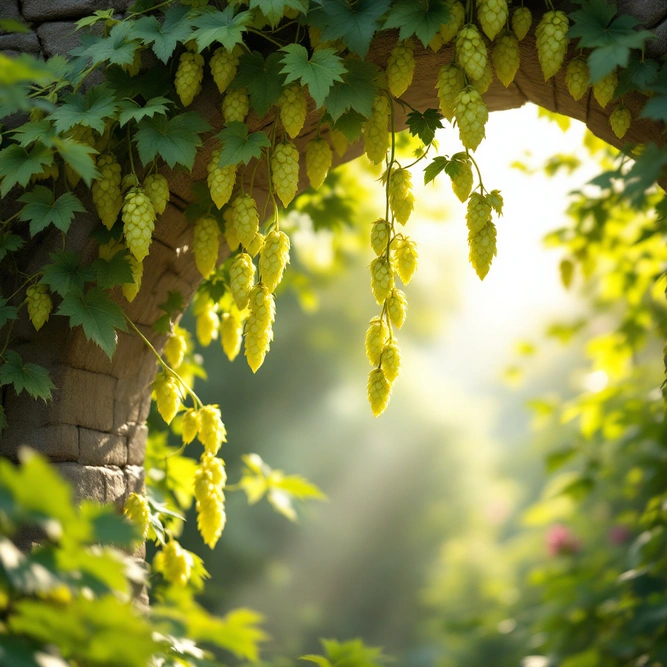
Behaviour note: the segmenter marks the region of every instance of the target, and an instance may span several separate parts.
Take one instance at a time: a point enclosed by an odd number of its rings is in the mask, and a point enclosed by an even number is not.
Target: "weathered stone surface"
[[[75,33],[75,23],[71,22],[52,22],[40,25],[37,29],[37,33],[42,45],[44,55],[48,57],[58,54],[63,54],[80,45],[79,33]]]
[[[129,427],[127,439],[128,453],[127,464],[142,466],[145,458],[146,443],[148,432],[148,427],[144,424],[134,424]]]
[[[126,495],[133,493],[143,493],[145,490],[145,471],[143,466],[126,465],[123,469],[125,475],[126,485]]]
[[[0,455],[16,461],[19,448],[26,445],[55,461],[76,461],[79,456],[79,434],[76,426],[68,424],[61,424],[46,426],[39,428],[26,424],[23,428],[19,426],[5,431],[0,438]]]
[[[32,33],[17,33],[0,35],[0,50],[4,51],[12,49],[21,52],[25,52],[36,53],[40,51],[40,45],[39,40],[36,34],[31,32]]]
[[[128,451],[126,438],[115,434],[101,432],[80,427],[79,430],[79,457],[78,462],[87,465],[109,465],[122,466],[126,464],[128,456]]]
[[[104,472],[105,490],[105,503],[114,504],[121,510],[124,505],[126,496],[127,480],[123,469],[116,467],[108,466],[103,468]]]
[[[127,0],[23,0],[22,13],[25,19],[31,21],[51,21],[59,19],[65,19],[78,18],[92,14],[95,10],[105,10],[111,8],[115,10],[124,10],[132,3]]]
[[[92,500],[100,503],[104,503],[106,498],[106,483],[107,469],[101,467],[85,466],[78,463],[55,463],[56,468],[63,478],[71,485],[75,502],[80,502],[83,500]]]
[[[18,20],[21,18],[21,14],[19,8],[18,0],[3,0],[0,3],[0,19],[13,19]]]
[[[113,421],[113,401],[116,379],[106,375],[68,367],[61,367],[54,375],[54,381],[60,392],[60,400],[52,405],[49,414],[49,422],[54,423],[62,423],[73,424],[98,431],[111,432]]]

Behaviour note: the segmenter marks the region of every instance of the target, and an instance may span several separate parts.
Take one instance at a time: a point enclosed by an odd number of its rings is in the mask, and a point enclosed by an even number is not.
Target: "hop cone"
[[[273,185],[276,193],[285,207],[292,201],[298,189],[299,173],[299,154],[295,146],[290,142],[283,142],[275,147],[271,159],[271,165]]]
[[[177,370],[184,360],[187,349],[187,339],[184,331],[177,326],[168,338],[164,348],[164,355],[168,363],[173,369]]]
[[[245,355],[252,371],[256,372],[262,364],[270,346],[273,336],[272,326],[275,318],[275,303],[273,297],[266,287],[262,285],[258,285],[253,288],[249,301],[250,315],[246,323],[245,346]]]
[[[487,92],[492,82],[493,78],[493,70],[491,66],[491,63],[488,59],[482,76],[482,77],[476,81],[472,81],[472,86],[482,95]]]
[[[213,339],[217,339],[220,323],[215,306],[210,300],[206,305],[196,316],[196,333],[199,343],[204,347],[210,345]]]
[[[515,35],[506,32],[498,41],[495,46],[492,53],[492,59],[495,70],[499,80],[507,87],[511,84],[515,77],[520,65],[520,55],[519,42]]]
[[[455,173],[452,174],[451,179],[453,192],[461,202],[465,202],[470,195],[473,183],[473,174],[471,160],[463,160],[457,161],[458,168]]]
[[[588,66],[584,58],[577,57],[570,61],[566,69],[565,81],[569,92],[575,101],[579,101],[584,96],[588,89],[589,85],[589,80],[590,74]]]
[[[485,137],[485,125],[488,120],[488,111],[483,101],[479,92],[469,85],[457,95],[455,103],[455,116],[458,124],[460,140],[465,147],[474,151]]]
[[[526,7],[520,7],[515,9],[512,15],[512,29],[518,40],[522,41],[529,31],[532,23],[532,15],[530,9]]]
[[[169,373],[162,371],[157,375],[153,386],[157,407],[160,414],[168,425],[169,425],[181,406],[182,390],[180,383],[174,376]]]
[[[496,254],[496,229],[493,222],[489,221],[477,232],[470,231],[468,238],[470,250],[469,259],[479,278],[483,280],[490,268],[493,258]]]
[[[222,167],[218,167],[221,150],[217,149],[213,151],[210,162],[207,166],[208,175],[207,180],[209,191],[212,199],[217,208],[220,209],[230,201],[236,179],[237,165],[229,165]]]
[[[593,93],[595,98],[602,108],[605,108],[611,100],[618,85],[618,78],[615,70],[604,77],[599,81],[593,85]]]
[[[477,7],[477,17],[484,33],[492,41],[506,24],[509,12],[506,0],[478,0]]]
[[[143,541],[147,538],[149,529],[150,513],[147,499],[142,495],[135,493],[131,493],[126,500],[123,513],[127,518],[140,529]]]
[[[297,137],[301,131],[305,122],[307,111],[307,102],[304,89],[297,84],[291,84],[284,89],[280,97],[278,102],[280,117],[282,124],[289,136],[293,139]]]
[[[400,97],[412,83],[415,69],[414,49],[410,39],[398,44],[392,51],[389,57],[386,70],[387,81],[390,92],[396,97]]]
[[[371,263],[370,269],[371,273],[371,287],[375,298],[378,304],[382,304],[389,295],[394,287],[394,274],[390,263],[386,257],[381,256],[374,259]]]
[[[631,124],[632,118],[630,111],[624,105],[619,105],[614,110],[610,116],[610,124],[615,135],[620,139],[625,135]]]
[[[386,301],[387,309],[391,323],[395,326],[400,329],[405,321],[407,313],[407,299],[404,293],[400,289],[394,288]]]
[[[243,310],[248,304],[249,295],[254,283],[255,267],[250,256],[246,253],[240,253],[234,260],[230,268],[230,290],[235,303],[240,310]]]
[[[29,318],[37,332],[48,320],[53,307],[52,301],[48,292],[47,286],[43,284],[34,284],[26,289],[27,310]]]
[[[332,164],[332,151],[325,139],[316,138],[309,141],[306,147],[306,170],[312,187],[316,189],[322,185]]]
[[[414,207],[414,197],[412,193],[412,188],[411,175],[408,169],[399,168],[391,172],[388,186],[389,202],[396,219],[399,223],[404,224],[408,221]]]
[[[480,193],[475,192],[470,197],[467,208],[466,219],[468,229],[470,233],[475,234],[482,230],[485,225],[491,220],[491,206]]]
[[[391,390],[391,386],[381,369],[376,368],[369,373],[367,385],[368,398],[373,414],[377,417],[384,412],[389,402]]]
[[[193,441],[199,432],[200,424],[200,419],[199,412],[193,408],[189,408],[183,415],[181,422],[181,428],[183,443],[188,444]]]
[[[458,64],[464,69],[470,80],[475,81],[482,78],[488,61],[487,49],[477,28],[473,25],[468,24],[459,31],[456,41],[456,55]]]
[[[183,587],[187,585],[190,577],[192,562],[191,556],[184,550],[178,542],[172,539],[166,544],[158,555],[161,556],[156,564],[156,568],[161,570],[166,580],[175,585]]]
[[[223,350],[229,361],[233,361],[239,355],[243,337],[243,324],[240,318],[231,313],[223,313],[221,321],[221,342]]]
[[[215,455],[217,454],[222,444],[227,441],[227,436],[226,429],[221,419],[221,412],[217,405],[206,405],[199,410],[199,417],[200,423],[198,437],[205,449],[207,453]]]
[[[214,53],[210,61],[210,67],[212,76],[220,93],[223,94],[229,85],[236,76],[241,49],[238,45],[230,52],[223,48],[218,48]]]
[[[381,353],[381,368],[386,378],[390,384],[393,384],[397,378],[400,370],[401,362],[401,356],[400,349],[395,341],[393,341],[386,344]]]
[[[100,219],[107,229],[111,229],[114,224],[123,205],[123,199],[120,187],[121,181],[121,167],[112,154],[108,153],[98,157],[96,164],[101,176],[92,184],[92,198]]]
[[[343,156],[347,150],[349,146],[349,142],[347,138],[340,130],[334,128],[330,130],[329,137],[332,145],[336,153],[339,157]]]
[[[376,96],[370,116],[364,124],[363,130],[364,138],[364,151],[369,160],[374,164],[380,164],[385,158],[389,145],[388,119],[390,111],[390,105],[389,101],[385,95],[381,93]]]
[[[137,259],[133,255],[129,255],[128,259],[133,278],[132,282],[122,284],[121,288],[124,296],[128,302],[133,302],[137,295],[141,287],[143,275],[143,263]]]
[[[199,54],[187,51],[181,55],[177,71],[175,77],[175,85],[176,91],[183,106],[189,106],[200,91],[204,68],[204,58]]]
[[[566,53],[569,41],[567,35],[569,28],[569,21],[566,14],[561,11],[548,11],[543,17],[536,30],[538,58],[546,81],[552,77],[560,68]]]
[[[226,125],[232,122],[244,122],[250,107],[248,95],[246,89],[242,88],[228,91],[223,99],[222,108],[223,119]]]
[[[274,292],[278,284],[281,282],[285,268],[289,260],[290,240],[284,232],[273,230],[265,237],[260,256],[259,263],[259,268],[261,279],[270,292]]]
[[[203,277],[208,278],[214,272],[218,258],[220,241],[219,240],[220,232],[216,219],[209,215],[205,215],[198,219],[194,226],[193,239],[193,250],[197,267]]]
[[[402,282],[406,285],[410,282],[416,270],[418,261],[418,255],[416,245],[412,240],[407,237],[403,237],[397,240],[393,256],[393,264]]]
[[[371,236],[371,245],[376,255],[381,255],[386,251],[390,232],[390,227],[387,221],[383,219],[379,219],[372,225]]]
[[[370,321],[368,331],[367,329],[365,340],[365,348],[368,359],[372,365],[377,366],[380,364],[381,354],[389,334],[388,329],[383,319],[379,317],[375,317]]]
[[[454,118],[456,96],[465,88],[465,77],[462,69],[457,64],[448,64],[441,67],[438,77],[436,86],[438,94],[440,109],[444,117],[450,121]]]
[[[465,9],[460,0],[446,0],[445,5],[449,13],[449,21],[440,25],[440,34],[444,43],[450,42],[457,34],[465,22]]]
[[[165,211],[169,198],[169,189],[167,179],[160,174],[154,174],[149,176],[145,179],[143,184],[144,190],[153,205],[156,214],[161,214]]]
[[[232,203],[232,213],[231,220],[239,239],[243,246],[248,247],[255,237],[257,233],[259,225],[259,216],[255,200],[249,194],[243,194],[236,197]]]
[[[141,187],[132,187],[125,197],[122,212],[122,218],[124,225],[124,234],[127,247],[137,260],[142,261],[148,254],[154,228],[156,215],[153,205],[150,199]]]

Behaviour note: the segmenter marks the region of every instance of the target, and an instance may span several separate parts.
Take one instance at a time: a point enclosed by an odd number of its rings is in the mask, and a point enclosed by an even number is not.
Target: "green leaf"
[[[160,116],[150,119],[145,119],[140,122],[135,137],[140,158],[145,166],[156,157],[161,157],[171,169],[177,164],[181,164],[188,170],[192,169],[196,155],[197,148],[203,144],[199,133],[212,129],[197,112],[187,112],[168,119],[164,116]]]
[[[52,190],[44,186],[36,185],[31,192],[24,193],[17,201],[27,204],[22,208],[19,217],[20,221],[30,221],[30,233],[33,237],[38,233],[44,230],[48,225],[52,224],[64,233],[68,231],[75,213],[85,212],[85,208],[77,197],[71,193],[63,193],[55,202]]]
[[[35,122],[30,122],[26,123],[15,130],[13,137],[21,146],[25,147],[37,141],[42,143],[47,146],[52,146],[56,133],[50,120],[45,119]]]
[[[308,22],[320,28],[323,41],[332,41],[340,38],[352,52],[363,58],[367,55],[371,41],[378,27],[380,17],[389,9],[392,0],[359,0],[353,4],[345,0],[319,0],[320,7],[310,12],[308,16]]]
[[[437,156],[432,161],[424,170],[424,184],[426,185],[432,181],[443,171],[447,168],[450,163],[449,157],[441,156]]]
[[[64,297],[72,291],[82,294],[86,282],[93,280],[95,276],[94,272],[88,267],[81,267],[79,254],[68,251],[62,251],[50,254],[51,263],[46,265],[43,269],[43,275],[40,282],[49,286],[50,290]]]
[[[243,122],[233,121],[216,136],[222,141],[222,147],[219,164],[220,167],[242,163],[247,165],[252,158],[259,158],[261,155],[262,148],[268,147],[272,144],[265,132],[255,132],[249,135],[247,126]]]
[[[102,288],[96,287],[91,289],[83,295],[72,292],[68,293],[63,300],[57,314],[70,317],[70,327],[81,325],[87,339],[96,343],[107,355],[111,360],[117,344],[117,337],[116,328],[126,332],[127,328],[122,309],[110,299],[106,292]]]
[[[310,655],[305,655],[298,658],[303,661],[308,661],[316,664],[320,667],[333,667],[332,663],[325,657],[312,654],[308,654]]]
[[[183,295],[177,291],[169,291],[167,300],[158,306],[165,313],[154,323],[153,328],[159,333],[166,334],[170,332],[172,328],[172,322],[177,314],[181,313],[185,308],[185,303]]]
[[[192,22],[196,29],[192,35],[201,51],[214,42],[220,42],[230,53],[234,46],[242,42],[243,34],[253,19],[254,13],[250,11],[241,11],[235,16],[233,6],[228,6],[222,11],[215,10],[202,14]]]
[[[121,127],[132,120],[138,122],[145,118],[151,118],[157,115],[163,115],[168,112],[168,108],[172,101],[164,97],[156,97],[147,101],[143,107],[138,105],[135,101],[127,100],[122,101],[119,106],[119,124]]]
[[[103,85],[92,87],[85,96],[77,93],[66,96],[64,102],[48,117],[54,122],[56,130],[61,133],[66,131],[78,124],[91,128],[102,134],[105,128],[105,119],[113,116],[117,108],[117,104],[113,92]]]
[[[0,234],[0,261],[10,252],[14,252],[20,249],[26,243],[23,239],[17,235],[6,231],[4,234]]]
[[[96,10],[92,15],[84,17],[76,22],[76,29],[79,30],[86,27],[90,27],[100,22],[114,21],[113,17],[114,9],[111,8],[106,10]]]
[[[281,55],[277,53],[271,53],[265,60],[261,53],[256,51],[242,55],[239,61],[238,72],[232,84],[233,88],[246,88],[250,97],[250,102],[258,117],[263,117],[273,105],[277,103],[282,91],[283,82],[285,77],[281,73]]]
[[[415,34],[425,47],[430,43],[434,36],[438,33],[440,24],[448,22],[450,15],[444,0],[399,0],[392,6],[383,29],[399,28],[399,40],[405,40]]]
[[[131,267],[127,253],[123,251],[119,251],[114,254],[110,260],[99,258],[93,262],[90,268],[96,273],[98,286],[104,288],[109,288],[114,286],[133,282],[133,276]]]
[[[45,401],[50,400],[54,385],[49,376],[47,369],[35,363],[24,363],[21,355],[11,349],[5,352],[5,362],[0,368],[0,386],[12,384],[17,395],[25,391],[33,398],[40,398]]]
[[[0,32],[16,33],[20,33],[27,34],[31,32],[29,26],[25,23],[12,19],[0,19]]]
[[[189,16],[189,9],[183,6],[175,5],[166,10],[162,24],[155,16],[143,16],[133,25],[132,36],[140,39],[147,44],[152,44],[152,50],[161,61],[166,64],[176,48],[178,44],[188,40],[190,36],[192,26]]]
[[[70,51],[72,55],[91,60],[93,65],[97,65],[106,62],[113,65],[125,66],[133,64],[136,50],[142,45],[140,41],[133,39],[133,26],[131,21],[117,23],[111,30],[108,37],[103,37],[92,35],[83,35],[80,39],[82,45]]]
[[[486,195],[486,201],[498,215],[502,215],[502,213],[504,202],[503,198],[499,190],[495,189]]]
[[[632,56],[628,66],[619,72],[619,82],[614,95],[617,98],[629,92],[650,89],[653,85],[657,83],[660,67],[659,63],[654,60],[646,58],[642,59],[638,56]]]
[[[442,128],[442,116],[437,109],[426,109],[423,113],[416,110],[410,113],[407,118],[407,123],[410,133],[421,140],[423,144],[428,145],[434,140],[436,130]]]
[[[271,25],[271,27],[275,27],[283,17],[286,9],[292,9],[305,14],[308,9],[308,0],[250,0],[249,9],[253,9],[258,8],[267,19]]]
[[[341,81],[334,83],[324,102],[325,107],[334,122],[338,120],[343,114],[351,109],[356,111],[366,118],[370,116],[376,92],[376,87],[374,81],[378,71],[374,64],[350,58],[345,60],[347,71],[343,76]]]
[[[80,175],[89,188],[93,179],[98,177],[99,173],[91,156],[97,154],[97,150],[87,144],[80,143],[75,141],[70,138],[63,138],[57,137],[54,141],[54,145],[60,155],[63,159],[74,171]]]
[[[316,103],[317,107],[321,107],[334,82],[342,80],[342,76],[346,71],[343,61],[336,53],[334,49],[322,49],[313,53],[312,58],[309,58],[307,49],[299,44],[291,44],[280,49],[286,53],[282,60],[283,67],[282,72],[287,75],[286,84],[297,80],[301,81],[302,85],[307,85],[311,96]]]
[[[18,315],[18,311],[17,307],[7,305],[8,302],[6,298],[0,297],[0,328],[2,328],[8,321],[17,319]]]
[[[570,37],[579,38],[578,47],[593,49],[588,58],[591,82],[595,83],[619,66],[627,67],[631,49],[643,49],[647,40],[657,38],[654,34],[646,30],[634,30],[639,23],[638,19],[626,14],[616,16],[616,4],[609,4],[604,0],[591,0],[581,4],[582,8],[570,14],[574,22],[568,33]]]
[[[43,171],[44,167],[52,165],[53,155],[50,149],[42,144],[36,144],[31,150],[12,144],[0,152],[0,177],[2,177],[2,184],[0,188],[0,194],[3,198],[17,184],[26,187],[32,175]]]
[[[343,133],[351,144],[359,139],[361,135],[363,125],[366,119],[363,115],[356,111],[351,110],[341,116],[338,120],[333,123],[333,127]]]

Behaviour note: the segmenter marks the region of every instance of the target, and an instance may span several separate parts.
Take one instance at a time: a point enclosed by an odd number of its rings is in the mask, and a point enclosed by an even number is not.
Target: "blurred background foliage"
[[[231,484],[243,478],[243,456],[252,451],[277,468],[296,471],[316,483],[328,496],[328,502],[297,506],[300,523],[277,519],[268,502],[249,509],[243,493],[228,494],[229,522],[220,548],[205,560],[212,576],[201,602],[217,614],[238,604],[262,611],[271,640],[264,646],[264,666],[281,667],[318,648],[318,637],[362,638],[407,667],[549,666],[582,667],[667,664],[667,614],[664,521],[667,511],[662,346],[667,332],[663,272],[667,258],[661,194],[651,189],[625,197],[626,159],[574,123],[530,107],[491,116],[489,149],[477,153],[490,187],[500,187],[508,204],[499,228],[499,258],[482,286],[466,264],[463,212],[444,182],[416,190],[418,223],[410,230],[422,254],[418,276],[408,290],[410,313],[401,335],[405,366],[387,414],[375,421],[365,407],[363,333],[374,308],[367,283],[368,233],[379,208],[378,174],[361,159],[332,172],[325,190],[300,197],[287,219],[294,245],[271,354],[256,378],[243,364],[227,362],[215,342],[201,351],[209,381],[200,387],[203,400],[220,403],[230,436],[226,459]],[[190,512],[181,541],[189,549],[203,554]],[[415,148],[404,135],[398,145],[405,156]]]

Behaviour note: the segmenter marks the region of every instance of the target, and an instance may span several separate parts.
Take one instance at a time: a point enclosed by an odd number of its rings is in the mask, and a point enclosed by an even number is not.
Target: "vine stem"
[[[467,149],[466,153],[474,166],[477,172],[479,181],[479,186],[481,190],[482,194],[483,194],[485,190],[482,179],[481,172],[478,165],[476,161]]]
[[[123,314],[126,320],[132,329],[138,334],[145,344],[151,351],[164,371],[173,375],[180,383],[193,400],[195,407],[202,408],[203,404],[202,402],[196,394],[185,382],[178,373],[165,362],[155,348],[147,338],[134,323],[126,313]]]
[[[262,37],[269,41],[279,48],[281,48],[284,46],[281,43],[269,36],[265,33],[261,31],[251,28],[247,31]]]

